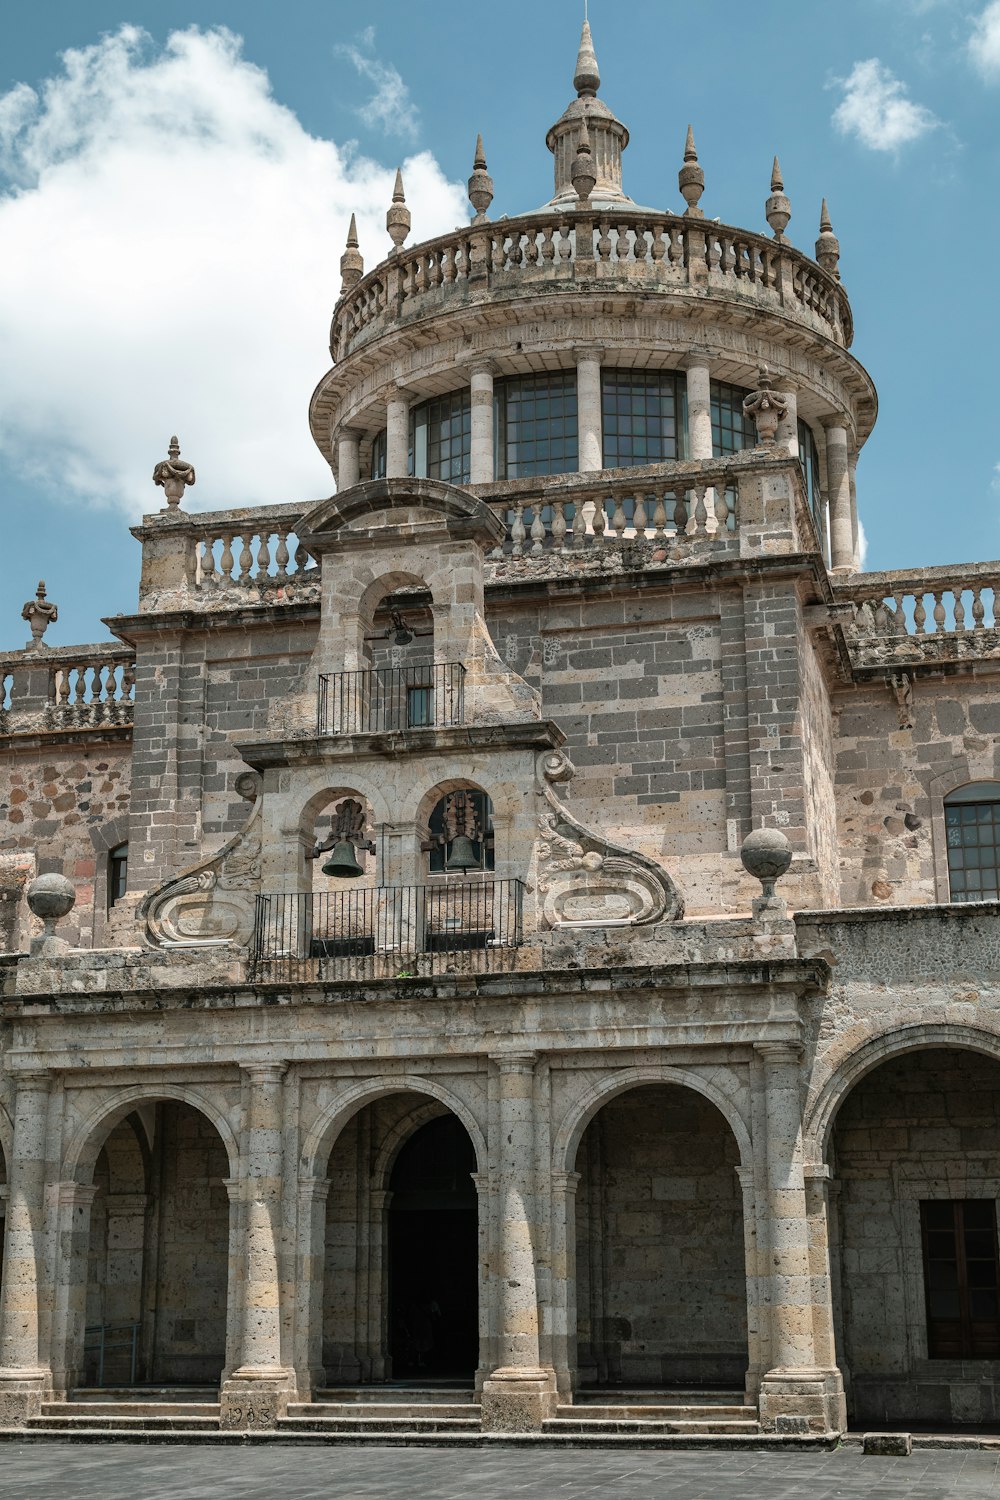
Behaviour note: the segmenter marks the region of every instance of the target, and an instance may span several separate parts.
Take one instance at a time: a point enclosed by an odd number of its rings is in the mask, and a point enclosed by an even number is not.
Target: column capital
[[[846,441],[849,428],[848,420],[844,415],[837,413],[828,413],[820,416],[819,420],[822,427],[828,434],[839,431],[843,433]]]
[[[594,344],[579,344],[574,347],[573,353],[575,361],[578,365],[581,361],[600,361],[606,352],[604,345]]]
[[[326,1201],[332,1181],[329,1177],[299,1177],[298,1182],[299,1199],[305,1203],[316,1201]]]
[[[568,1172],[552,1172],[551,1179],[553,1188],[568,1195],[575,1194],[581,1179],[581,1173],[576,1171]]]
[[[350,424],[346,424],[337,429],[336,439],[338,443],[345,440],[357,442],[361,441],[366,437],[366,433],[364,429],[360,427],[356,427]]]
[[[529,1073],[533,1071],[538,1058],[538,1052],[523,1052],[521,1053],[504,1053],[491,1055],[491,1060],[501,1074]]]
[[[13,1078],[18,1093],[23,1088],[30,1091],[47,1092],[51,1086],[54,1076],[54,1071],[46,1069],[33,1069],[35,1070],[15,1071],[9,1075]]]
[[[276,1064],[241,1064],[241,1071],[250,1083],[259,1085],[268,1084],[279,1085],[288,1070],[288,1062],[284,1061]]]
[[[242,1185],[241,1179],[237,1178],[224,1178],[220,1180],[222,1184],[226,1189],[230,1203],[239,1201]]]
[[[99,1191],[98,1185],[93,1183],[85,1184],[72,1180],[52,1183],[47,1191],[58,1206],[85,1207],[92,1204]]]
[[[414,394],[409,388],[398,382],[389,382],[379,394],[379,399],[387,405],[395,401],[401,401],[409,404]]]
[[[827,1163],[803,1163],[803,1176],[806,1181],[829,1183],[833,1180],[832,1170]]]
[[[754,1167],[751,1163],[750,1165],[738,1165],[734,1169],[742,1188],[745,1192],[752,1189],[755,1184],[755,1171]]]
[[[760,1041],[753,1043],[753,1051],[764,1059],[765,1064],[777,1065],[798,1063],[804,1051],[803,1043],[795,1040]]]
[[[710,369],[712,357],[707,350],[693,350],[682,359],[680,367],[685,370],[700,369]]]
[[[487,374],[495,378],[497,371],[497,365],[495,359],[485,357],[476,357],[466,362],[462,367],[465,373],[470,377],[477,374]]]

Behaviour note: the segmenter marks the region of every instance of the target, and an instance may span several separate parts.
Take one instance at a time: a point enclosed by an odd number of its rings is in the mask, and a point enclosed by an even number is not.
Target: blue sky
[[[545,131],[568,103],[582,8],[575,0],[507,0],[501,8],[440,0],[431,8],[391,0],[198,3],[47,0],[4,8],[0,54],[0,486],[8,538],[0,649],[24,644],[20,607],[42,575],[60,611],[53,644],[104,639],[100,616],[134,608],[140,556],[127,526],[162,502],[149,477],[173,430],[199,471],[191,508],[313,499],[331,487],[305,425],[309,394],[328,364],[326,343],[348,215],[356,206],[369,267],[389,246],[382,226],[395,166],[403,161],[416,240],[461,222],[476,132],[482,130],[495,187],[494,215],[537,207],[552,191]],[[880,389],[880,419],[859,465],[859,501],[873,569],[1000,557],[1000,443],[993,355],[998,339],[995,260],[1000,231],[1000,0],[840,0],[836,7],[790,0],[716,0],[711,7],[672,0],[590,1],[604,96],[631,129],[624,186],[638,202],[680,211],[676,180],[688,120],[708,179],[702,207],[731,224],[763,230],[772,154],[778,152],[793,210],[789,238],[812,253],[821,196],[828,198],[856,323],[855,351]]]

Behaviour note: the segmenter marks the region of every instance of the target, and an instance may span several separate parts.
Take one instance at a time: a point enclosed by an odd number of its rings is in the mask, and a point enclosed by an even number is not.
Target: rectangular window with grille
[[[1000,1310],[996,1216],[996,1202],[991,1199],[970,1200],[933,1200],[920,1202],[921,1214],[929,1359],[1000,1359]]]
[[[756,443],[756,428],[752,420],[744,415],[742,403],[748,392],[744,389],[720,381],[711,381],[710,388],[711,416],[713,440],[713,453],[716,458],[754,447]]]
[[[456,484],[469,483],[471,438],[471,411],[470,392],[466,389],[426,401],[414,409],[411,415],[410,456],[410,471],[417,476],[437,479]]]
[[[553,371],[534,375],[514,377],[495,384],[495,471],[498,479],[576,472],[578,465],[577,396],[575,371]]]
[[[1000,801],[956,802],[945,805],[945,819],[951,901],[958,903],[1000,899]]]
[[[682,431],[682,381],[672,372],[618,370],[610,367],[602,372],[603,463],[606,468],[633,467],[675,459],[681,456],[679,436]]]

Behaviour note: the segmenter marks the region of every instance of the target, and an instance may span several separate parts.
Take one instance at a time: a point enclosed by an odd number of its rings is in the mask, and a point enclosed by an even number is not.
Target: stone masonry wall
[[[920,1200],[982,1198],[1000,1201],[1000,1063],[968,1051],[933,1049],[890,1060],[867,1075],[844,1101],[834,1128],[833,1166],[839,1189],[835,1212],[839,1220],[840,1302],[839,1350],[850,1376],[854,1420],[860,1422],[996,1422],[1000,1416],[1000,1361],[928,1359],[920,1215]]]
[[[648,1384],[677,1383],[742,1386],[747,1366],[746,1295],[742,1194],[737,1176],[738,1148],[730,1129],[714,1106],[691,1091],[666,1085],[635,1089],[604,1106],[586,1130],[577,1155],[577,1296],[581,1377],[602,1383]]]

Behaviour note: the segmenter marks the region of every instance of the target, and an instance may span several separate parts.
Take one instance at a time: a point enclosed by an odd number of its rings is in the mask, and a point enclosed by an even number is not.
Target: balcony
[[[424,977],[455,972],[479,972],[512,967],[514,952],[523,942],[523,881],[475,877],[465,880],[446,880],[433,884],[258,896],[251,962],[252,977],[259,982],[304,982]]]
[[[415,729],[452,727],[464,724],[464,666],[459,662],[423,666],[391,667],[332,674],[321,674],[319,678],[317,724],[319,735],[373,734]]]

